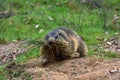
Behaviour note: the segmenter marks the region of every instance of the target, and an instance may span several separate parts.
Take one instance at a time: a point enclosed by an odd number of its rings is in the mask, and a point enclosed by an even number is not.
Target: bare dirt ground
[[[19,42],[14,42],[5,44],[1,44],[0,47],[0,65],[4,64],[5,63],[16,59],[16,55],[17,56],[27,51],[28,49],[28,47],[24,47],[28,45],[24,43],[26,42],[24,41],[17,41]]]
[[[39,63],[38,59],[33,59],[29,61],[26,63],[25,64],[26,69],[25,69],[27,73],[28,73],[32,76],[33,80],[120,80],[120,59],[106,60],[100,59],[96,57],[87,57],[85,58],[80,58],[68,60],[63,61],[55,63],[52,63],[45,67],[41,67]]]
[[[58,62],[51,63],[46,66],[47,67],[42,67],[39,62],[39,59],[35,58],[36,59],[32,59],[23,64],[17,64],[13,63],[7,66],[5,69],[9,71],[8,78],[8,80],[120,80],[120,59],[104,60],[100,58],[94,57],[85,57],[83,58],[71,59]],[[14,76],[18,76],[17,75],[19,75],[19,77],[14,77]],[[16,71],[16,75],[14,73],[15,73]]]
[[[114,52],[119,53],[120,55],[120,41],[119,37],[115,35],[116,36],[109,38],[111,39],[105,40],[104,41],[104,45],[107,52],[111,51]]]

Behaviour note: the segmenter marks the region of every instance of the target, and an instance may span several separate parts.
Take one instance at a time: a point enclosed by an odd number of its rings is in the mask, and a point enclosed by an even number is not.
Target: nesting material
[[[54,59],[57,60],[61,59],[59,60],[68,58],[73,57],[74,52],[75,53],[72,49],[68,42],[60,40],[54,43],[55,44],[50,45],[46,43],[42,46],[41,51],[42,49],[41,53],[42,51],[41,55],[47,55],[47,57],[48,57],[52,60]]]
[[[71,47],[68,42],[60,40],[58,41],[54,44],[51,46],[50,46],[52,50],[53,55],[58,57],[61,56],[63,58],[67,58],[72,56],[73,53],[74,55],[74,53]]]

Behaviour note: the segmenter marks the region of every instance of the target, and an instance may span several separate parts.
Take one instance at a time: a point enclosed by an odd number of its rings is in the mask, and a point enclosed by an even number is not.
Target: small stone
[[[109,71],[111,74],[120,72],[119,70],[113,69],[115,70],[111,70]]]
[[[39,26],[38,23],[37,25],[35,25],[36,30]]]
[[[107,45],[112,45],[112,43],[111,42],[107,42]]]
[[[52,21],[55,20],[50,16],[48,16],[48,19]]]
[[[44,30],[42,29],[40,29],[39,32],[40,33],[44,32]]]

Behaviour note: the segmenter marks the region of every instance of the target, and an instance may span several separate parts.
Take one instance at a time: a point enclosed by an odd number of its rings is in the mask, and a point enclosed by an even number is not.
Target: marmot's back
[[[68,40],[71,45],[71,46],[74,51],[78,51],[77,50],[79,46],[80,41],[81,43],[81,38],[79,37],[77,33],[65,27],[58,27],[60,28],[56,28],[62,30],[67,34]],[[64,35],[64,34],[63,33],[63,35]]]

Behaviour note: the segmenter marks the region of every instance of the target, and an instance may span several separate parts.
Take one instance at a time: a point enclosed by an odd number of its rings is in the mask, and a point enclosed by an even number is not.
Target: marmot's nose
[[[53,41],[51,40],[50,39],[49,44],[53,44]]]
[[[53,44],[54,43],[54,39],[50,38],[49,40],[49,44]]]

